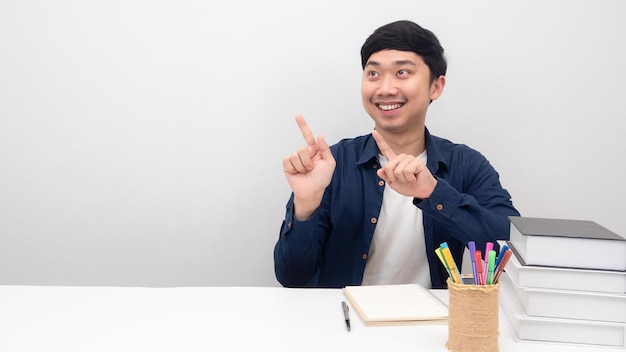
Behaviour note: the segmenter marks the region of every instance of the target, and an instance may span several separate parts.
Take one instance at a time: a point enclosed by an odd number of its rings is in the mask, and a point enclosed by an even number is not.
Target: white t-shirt
[[[411,283],[418,283],[427,288],[431,287],[430,271],[426,253],[423,223],[422,211],[413,204],[413,198],[401,195],[391,188],[386,186],[384,190],[382,204],[367,260],[362,285],[402,284]],[[380,164],[384,166],[387,161],[383,156],[379,155]],[[419,156],[426,163],[426,151]]]

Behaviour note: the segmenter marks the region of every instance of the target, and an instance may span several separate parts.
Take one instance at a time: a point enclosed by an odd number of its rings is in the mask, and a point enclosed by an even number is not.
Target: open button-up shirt
[[[371,134],[343,140],[330,147],[337,165],[330,184],[326,189],[321,205],[309,220],[297,221],[293,215],[293,193],[287,203],[286,212],[274,250],[275,272],[278,281],[285,287],[328,287],[339,288],[349,285],[360,285],[381,206],[385,182],[377,176],[376,171],[379,167],[377,145]],[[422,210],[426,250],[433,289],[446,287],[447,272],[436,256],[435,249],[444,241],[448,243],[457,266],[461,267],[464,248],[470,240],[476,241],[477,249],[484,248],[487,241],[508,240],[510,229],[509,215],[520,215],[512,203],[510,194],[501,186],[498,173],[481,153],[464,145],[431,135],[426,128],[425,133],[428,169],[439,180],[429,199],[413,199],[414,205]]]

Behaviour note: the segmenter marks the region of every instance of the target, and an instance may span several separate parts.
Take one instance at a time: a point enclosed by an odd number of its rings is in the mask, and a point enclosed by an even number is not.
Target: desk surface
[[[345,297],[340,289],[293,289],[274,287],[219,287],[163,288],[0,286],[0,352],[25,351],[108,351],[221,351],[232,350],[251,351],[260,349],[274,351],[389,351],[446,351],[447,325],[432,325],[365,327],[355,312],[351,309],[352,329],[349,333],[345,326],[341,304]],[[613,351],[617,349],[514,341],[505,318],[501,312],[499,345],[501,351],[533,351],[552,352]],[[435,294],[447,303],[447,290],[434,290]]]

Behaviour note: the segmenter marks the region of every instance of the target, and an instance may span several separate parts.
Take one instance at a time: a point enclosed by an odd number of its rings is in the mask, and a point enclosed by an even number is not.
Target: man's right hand
[[[297,220],[308,220],[320,205],[326,187],[330,184],[336,163],[328,145],[323,136],[318,136],[317,141],[310,128],[302,116],[298,115],[296,121],[307,145],[300,148],[294,153],[283,159],[283,170],[290,186],[294,194],[294,215]]]

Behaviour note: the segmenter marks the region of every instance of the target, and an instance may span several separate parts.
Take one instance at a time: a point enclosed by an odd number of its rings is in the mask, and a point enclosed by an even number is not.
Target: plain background
[[[2,0],[0,4],[0,284],[163,286],[278,286],[273,270],[273,250],[290,191],[282,173],[282,159],[303,144],[293,116],[303,113],[314,132],[324,134],[329,142],[369,133],[373,125],[360,104],[360,47],[368,35],[378,26],[400,19],[410,19],[435,32],[446,50],[449,64],[445,94],[430,107],[427,124],[432,133],[478,149],[492,162],[522,215],[593,220],[622,235],[626,234],[625,197],[626,39],[626,1],[419,1],[411,0],[297,1],[103,0],[86,1]]]

